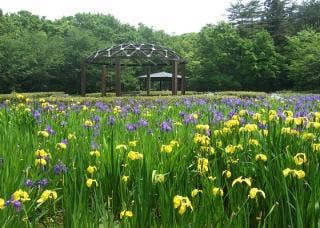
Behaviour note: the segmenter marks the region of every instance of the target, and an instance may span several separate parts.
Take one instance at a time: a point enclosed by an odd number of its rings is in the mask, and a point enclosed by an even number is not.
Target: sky
[[[0,0],[0,7],[4,13],[9,13],[16,12],[20,10],[26,10],[40,16],[44,16],[48,19],[54,20],[66,16],[70,16],[79,13],[100,13],[113,15],[123,23],[127,23],[135,26],[142,23],[156,30],[163,30],[168,33],[178,35],[190,32],[198,32],[204,26],[209,23],[215,24],[219,21],[226,19],[226,10],[234,0],[52,0]]]

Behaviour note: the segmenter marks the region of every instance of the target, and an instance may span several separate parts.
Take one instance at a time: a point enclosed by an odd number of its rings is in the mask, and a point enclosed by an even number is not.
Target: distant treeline
[[[125,42],[144,42],[160,44],[177,51],[180,55],[188,60],[186,72],[188,77],[188,89],[198,91],[243,90],[270,91],[285,89],[298,90],[320,90],[320,1],[312,0],[297,4],[289,0],[252,0],[243,4],[241,0],[231,5],[227,11],[229,20],[215,25],[210,24],[203,27],[199,33],[191,33],[180,35],[169,35],[162,31],[156,31],[142,24],[137,27],[122,23],[111,15],[95,14],[78,14],[52,21],[25,11],[4,15],[0,8],[0,93],[7,93],[13,91],[23,92],[62,91],[69,93],[79,93],[79,78],[81,63],[92,51]],[[129,67],[122,70],[122,83],[125,90],[138,90],[139,84],[136,75],[145,74],[146,69]],[[99,91],[100,83],[100,69],[96,66],[90,66],[87,75],[89,92]],[[110,68],[108,76],[108,90],[113,88],[113,72]],[[170,71],[171,67],[155,68],[151,71]]]

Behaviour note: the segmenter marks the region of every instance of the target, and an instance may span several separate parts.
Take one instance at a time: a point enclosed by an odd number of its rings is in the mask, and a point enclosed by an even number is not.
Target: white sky
[[[16,12],[20,10],[27,10],[37,15],[44,16],[49,19],[56,19],[65,16],[69,16],[79,12],[85,12],[111,14],[124,23],[128,23],[132,25],[136,25],[140,22],[157,30],[163,30],[170,34],[180,34],[190,32],[197,32],[205,25],[209,23],[215,23],[226,18],[226,13],[225,9],[229,7],[230,3],[236,0],[146,0],[52,0],[0,0],[0,8],[6,13]]]

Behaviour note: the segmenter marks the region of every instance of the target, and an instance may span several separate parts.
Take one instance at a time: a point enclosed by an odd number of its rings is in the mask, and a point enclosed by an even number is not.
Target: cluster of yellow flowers
[[[113,109],[113,114],[117,115],[122,112],[122,110],[120,106],[115,106]]]
[[[240,125],[239,116],[235,115],[231,118],[231,119],[225,122],[224,121],[224,126],[230,129],[237,127]]]
[[[64,142],[60,142],[56,144],[56,149],[61,150],[66,150],[67,146],[68,145]]]
[[[301,165],[305,163],[307,163],[307,157],[305,153],[297,153],[293,158],[294,161],[296,165]]]
[[[287,168],[283,170],[283,176],[286,177],[290,175],[293,177],[295,177],[299,179],[303,179],[305,176],[305,172],[303,170],[299,170]]]
[[[301,137],[302,139],[306,140],[310,140],[311,141],[315,139],[317,137],[312,133],[304,132]]]
[[[243,183],[248,184],[246,185],[251,186],[252,183],[251,178],[244,178],[241,176],[237,178],[232,182],[232,187],[238,183],[241,183],[239,184]]]
[[[209,146],[210,144],[210,139],[207,135],[203,135],[198,133],[196,133],[193,138],[194,143],[198,144],[202,146]]]
[[[129,210],[124,210],[120,212],[120,219],[122,219],[128,217],[133,217],[133,212]]]
[[[224,194],[224,192],[222,188],[217,187],[213,187],[212,190],[212,192],[214,196],[218,196],[222,197]]]
[[[75,132],[71,133],[69,133],[67,138],[69,139],[67,140],[73,140],[77,138]]]
[[[160,149],[160,151],[166,153],[170,154],[173,150],[174,147],[178,147],[177,148],[180,146],[178,141],[174,140],[171,140],[169,144],[165,145],[162,145]]]
[[[101,152],[98,150],[92,150],[94,151],[90,151],[89,153],[91,156],[100,157],[101,156]]]
[[[89,128],[90,127],[91,127],[95,124],[90,120],[85,120],[84,122],[84,126]]]
[[[209,130],[209,125],[205,124],[206,125],[198,124],[196,125],[196,129],[201,131],[208,132]]]
[[[20,189],[16,191],[12,194],[13,201],[19,201],[23,203],[23,202],[30,201],[29,194],[27,192]]]
[[[210,146],[210,139],[207,135],[196,133],[193,138],[193,142],[198,145],[199,145],[199,148],[200,152],[206,152],[204,153],[214,154],[215,152],[215,151],[214,147]],[[201,124],[196,125],[196,127],[197,130],[201,130],[203,131],[207,134],[209,130],[209,125],[199,125]]]
[[[276,111],[274,110],[269,110],[269,119],[268,117],[269,121],[278,121],[279,120],[279,116],[278,116]]]
[[[126,150],[129,148],[124,144],[120,144],[116,146],[115,149],[118,150]]]
[[[98,181],[97,183],[96,179],[88,178],[86,182],[86,184],[88,188],[91,188],[94,183],[96,186],[99,186]]]
[[[240,127],[239,130],[239,132],[253,132],[258,130],[258,126],[255,124],[247,124],[243,127]]]
[[[190,208],[192,212],[193,210],[193,208],[191,202],[188,197],[185,196],[185,197],[179,195],[175,195],[177,196],[174,196],[173,201],[173,205],[175,209],[178,209],[178,213],[181,215],[183,215],[186,211],[187,208]]]
[[[49,136],[49,135],[48,131],[44,130],[42,131],[38,131],[38,136],[45,137],[43,138],[48,138]]]
[[[131,160],[142,160],[143,158],[143,154],[138,152],[133,151],[129,151],[127,157]]]
[[[152,175],[152,182],[156,184],[157,183],[163,183],[165,180],[165,174],[158,173],[158,172],[157,170],[153,170]]]
[[[236,152],[234,151],[240,150],[238,151],[243,150],[243,148],[242,144],[237,144],[239,145],[227,145],[225,149],[225,152],[228,154],[232,154]]]
[[[315,152],[320,152],[320,143],[313,143],[312,146],[312,150]]]
[[[258,140],[254,139],[249,139],[248,143],[250,144],[248,145],[258,146],[256,147],[260,146],[260,144]]]
[[[265,154],[259,153],[261,154],[257,154],[255,157],[256,162],[257,161],[261,161],[266,162],[267,160],[267,156]]]
[[[201,190],[197,189],[193,189],[191,192],[192,199],[193,198],[195,198],[198,194],[204,192]]]
[[[86,170],[86,171],[90,176],[91,177],[86,180],[86,186],[89,188],[91,188],[94,183],[96,185],[94,186],[99,186],[99,185],[96,179],[93,179],[93,176],[96,171],[97,171],[97,167],[94,165],[89,165]],[[88,153],[92,156],[95,156],[97,158],[101,156],[101,155],[100,151],[96,150],[94,151],[92,151]]]
[[[308,122],[308,124],[306,126],[307,130],[309,128],[319,129],[320,127],[320,123],[318,122]]]
[[[264,197],[262,198],[266,198],[265,192],[260,189],[256,188],[252,188],[249,190],[249,194],[248,197],[252,199],[256,198],[257,194],[258,193],[259,193]]]
[[[4,204],[5,206],[5,200],[2,198],[0,198],[0,209],[4,209],[5,208]]]
[[[225,170],[222,172],[222,176],[224,176],[226,178],[230,178],[232,175],[231,171],[227,170]]]
[[[201,175],[207,172],[208,172],[209,168],[208,169],[208,164],[209,162],[207,158],[198,158],[197,163],[197,170]]]
[[[51,157],[50,153],[47,152],[43,149],[39,149],[35,152],[35,156],[37,157],[35,160],[35,166],[43,166],[47,165],[47,159],[51,158]]]
[[[40,197],[37,201],[38,204],[42,204],[48,200],[53,200],[57,199],[57,192],[52,190],[47,190],[43,191],[43,192]]]
[[[293,129],[292,129],[289,127],[285,128],[282,128],[281,130],[281,134],[285,134],[289,135],[298,136],[299,134],[299,132],[297,130]]]

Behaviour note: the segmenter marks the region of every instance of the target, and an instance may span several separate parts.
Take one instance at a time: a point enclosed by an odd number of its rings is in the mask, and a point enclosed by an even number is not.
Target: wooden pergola
[[[172,74],[164,71],[161,72],[158,72],[152,73],[149,75],[151,83],[151,84],[157,82],[159,83],[159,87],[158,90],[162,91],[163,87],[163,83],[168,84],[166,83],[172,81]],[[140,88],[146,88],[147,91],[150,91],[150,87],[147,78],[148,80],[148,75],[140,75],[142,76],[138,76]],[[182,79],[182,77],[179,73],[176,77],[177,77],[177,85],[179,91],[179,89],[182,91],[181,83]],[[166,86],[165,88],[167,89],[168,87]],[[171,86],[170,87],[171,89]]]
[[[86,91],[86,65],[91,64],[102,65],[101,80],[101,92],[102,96],[106,96],[106,85],[107,81],[106,78],[108,69],[115,69],[115,90],[116,96],[121,96],[121,67],[130,66],[128,67],[140,66],[147,67],[147,95],[150,95],[150,85],[151,81],[150,76],[150,67],[157,66],[167,66],[172,65],[172,78],[171,82],[172,86],[172,95],[177,95],[178,88],[177,84],[178,66],[181,65],[180,75],[182,76],[181,83],[181,94],[184,95],[186,90],[186,85],[185,66],[187,62],[183,59],[175,52],[159,45],[144,43],[125,43],[108,48],[96,51],[86,58],[82,65],[81,76],[81,95],[85,97]]]

